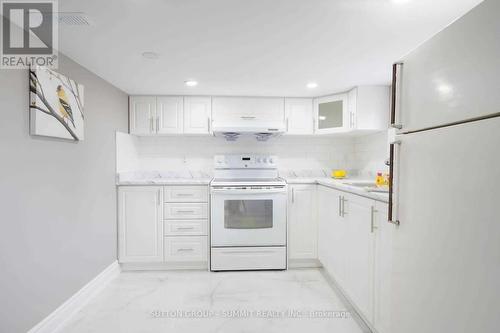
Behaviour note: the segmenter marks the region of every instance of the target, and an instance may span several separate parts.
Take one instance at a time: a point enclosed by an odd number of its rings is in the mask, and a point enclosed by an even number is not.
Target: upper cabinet
[[[156,133],[159,134],[177,134],[182,133],[183,127],[183,97],[175,96],[167,96],[163,97],[156,97],[156,122],[157,120]]]
[[[286,128],[286,134],[291,135],[351,134],[373,132],[387,129],[390,105],[390,86],[361,86],[344,93],[315,98],[250,97],[204,96],[130,96],[130,133],[143,136],[152,135],[169,135],[182,134],[205,135],[212,133],[212,125],[226,127],[230,132],[233,128],[256,125],[260,122],[273,122],[278,126]]]
[[[184,134],[206,134],[210,132],[211,114],[212,110],[211,101],[211,97],[184,97]]]
[[[315,118],[315,132],[319,134],[324,134],[344,132],[352,128],[352,117],[349,109],[348,98],[348,94],[337,94],[334,95],[318,98],[314,100]]]
[[[136,97],[130,97],[130,110],[129,114],[130,128],[130,133],[138,135],[149,135],[155,132],[155,126],[154,122],[156,118],[156,97],[144,96],[140,96]]]
[[[287,130],[286,133],[292,135],[312,135],[314,132],[314,130],[313,99],[308,98],[285,98],[285,112],[286,126]]]
[[[191,134],[210,134],[211,108],[211,97],[173,96],[131,96],[129,105],[130,123],[130,133],[143,136],[152,135]]]
[[[361,86],[353,89],[346,93],[327,96],[314,99],[315,132],[319,134],[349,133],[377,131],[388,129],[388,118],[390,107],[390,88],[387,86]]]
[[[261,120],[272,121],[284,121],[284,98],[268,97],[212,97],[212,116],[214,121],[220,122],[243,121],[257,121]]]

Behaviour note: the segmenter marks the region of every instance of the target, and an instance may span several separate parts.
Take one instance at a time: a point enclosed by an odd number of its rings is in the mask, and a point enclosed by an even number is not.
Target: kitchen
[[[217,0],[210,4],[152,1],[148,6],[128,0],[116,14],[126,19],[140,14],[142,27],[120,25],[124,32],[113,29],[111,9],[98,10],[98,2],[59,1],[58,68],[0,69],[1,110],[17,110],[2,125],[2,148],[5,158],[1,190],[4,232],[0,258],[5,268],[1,289],[7,300],[0,310],[0,332],[128,332],[187,331],[208,332],[286,331],[344,332],[497,332],[500,284],[499,257],[498,163],[499,121],[499,1],[490,0],[441,1],[439,9],[425,1],[380,0],[376,2],[314,1],[315,7],[297,2],[268,4],[259,1],[237,5]],[[266,26],[272,26],[280,33],[266,35]],[[124,41],[120,33],[128,33],[135,44]],[[51,108],[51,90],[59,104]],[[337,30],[351,37],[342,42]],[[330,30],[324,28],[336,19]]]

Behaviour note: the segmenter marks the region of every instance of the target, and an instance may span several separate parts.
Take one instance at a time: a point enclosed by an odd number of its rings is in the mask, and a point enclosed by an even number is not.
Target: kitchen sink
[[[361,180],[357,181],[353,180],[354,181],[346,181],[342,183],[349,186],[357,187],[365,190],[369,192],[388,193],[388,187],[386,186],[380,187],[376,185],[374,181],[369,181]]]

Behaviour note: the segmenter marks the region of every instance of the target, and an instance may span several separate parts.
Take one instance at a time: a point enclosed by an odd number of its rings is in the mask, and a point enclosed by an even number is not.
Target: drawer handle
[[[192,210],[177,210],[177,213],[196,213]]]
[[[191,252],[195,250],[192,248],[180,248],[176,251],[179,252]]]
[[[181,197],[188,197],[188,196],[190,197],[194,195],[195,194],[189,193],[177,193],[176,196]]]
[[[178,227],[175,229],[180,230],[192,230],[195,228],[193,227]]]

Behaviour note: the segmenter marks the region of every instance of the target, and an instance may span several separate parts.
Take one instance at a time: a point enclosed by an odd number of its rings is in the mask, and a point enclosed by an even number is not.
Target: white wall
[[[115,130],[127,131],[127,115],[128,101],[127,95],[59,53],[59,72],[85,85],[85,140],[77,143],[69,141],[29,136],[29,86],[27,70],[0,70],[0,179],[0,332],[19,333],[27,331],[54,310],[116,259],[116,201],[115,178]]]

